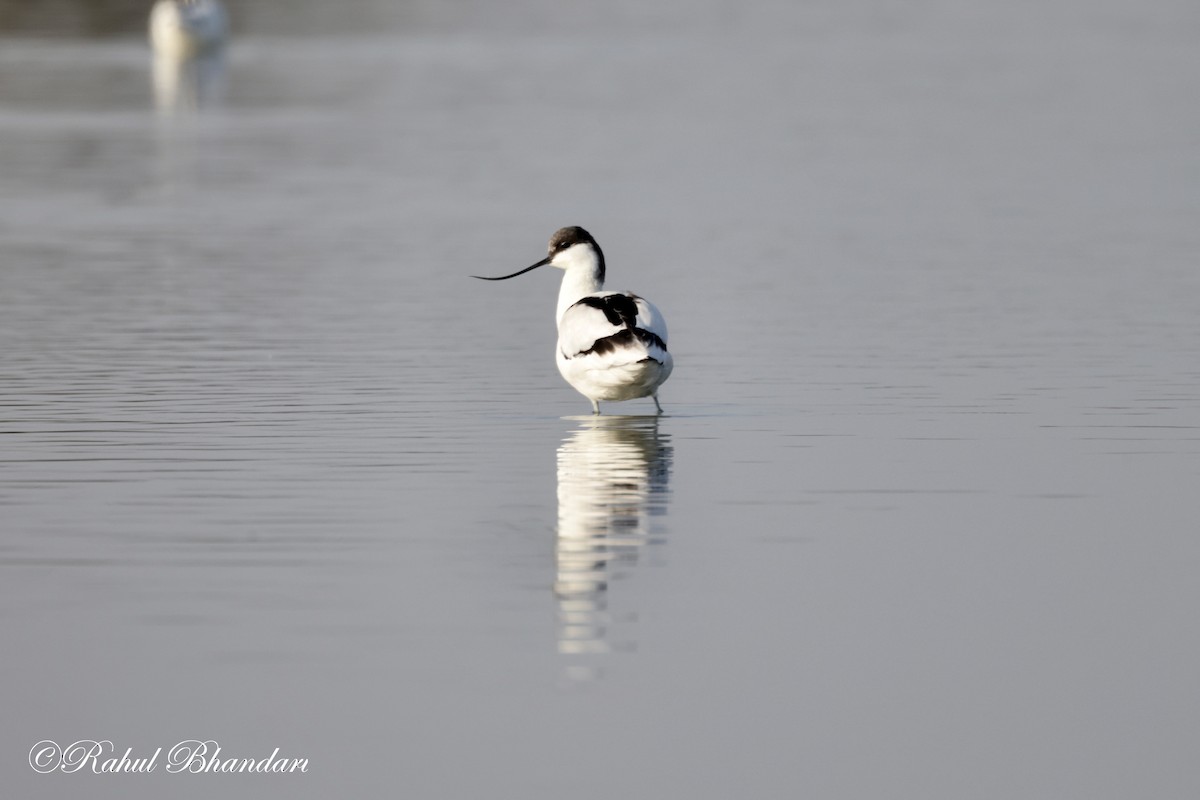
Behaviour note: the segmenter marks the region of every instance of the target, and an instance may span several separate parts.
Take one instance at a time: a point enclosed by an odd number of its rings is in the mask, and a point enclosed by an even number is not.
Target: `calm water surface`
[[[875,4],[628,5],[597,12],[530,1],[503,11],[471,6],[373,25],[372,34],[273,33],[267,11],[248,16],[225,60],[173,69],[153,64],[140,38],[0,38],[0,592],[5,677],[0,762],[12,797],[606,797],[1183,798],[1199,794],[1200,400],[1200,19],[1191,3]],[[597,420],[552,364],[555,275],[539,273],[495,286],[465,276],[511,272],[542,257],[549,233],[567,223],[587,226],[606,249],[611,286],[644,292],[667,313],[677,365],[657,419],[648,401],[608,405]],[[215,739],[228,757],[308,757],[308,774],[285,776],[35,774],[27,755],[38,740],[106,739],[138,756],[186,739]]]

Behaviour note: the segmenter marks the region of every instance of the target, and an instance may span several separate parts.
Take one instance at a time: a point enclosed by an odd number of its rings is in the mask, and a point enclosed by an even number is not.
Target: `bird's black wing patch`
[[[610,325],[621,329],[614,333],[595,340],[588,349],[580,351],[572,355],[563,352],[563,356],[568,359],[594,354],[601,355],[612,353],[640,342],[644,347],[656,347],[665,352],[667,348],[661,337],[652,332],[636,326],[638,314],[637,296],[625,292],[602,296],[587,296],[576,302],[574,306],[584,306],[600,310]]]
[[[611,325],[628,329],[634,328],[638,313],[635,297],[628,294],[613,294],[600,297],[588,296],[581,299],[574,305],[583,305],[597,309],[603,312],[607,320]]]
[[[647,347],[657,347],[666,352],[666,345],[660,337],[653,333],[640,328],[627,328],[609,336],[596,340],[590,348],[567,358],[581,357],[591,354],[603,355],[615,352],[636,342],[640,342]]]

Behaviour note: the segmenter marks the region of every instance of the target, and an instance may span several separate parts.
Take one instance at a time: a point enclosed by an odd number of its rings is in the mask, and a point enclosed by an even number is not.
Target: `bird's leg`
[[[663,414],[663,409],[658,400],[657,394],[653,394],[652,398],[656,407],[657,411],[659,415]]]
[[[600,415],[600,411],[598,401],[592,398],[593,413],[596,415]]]

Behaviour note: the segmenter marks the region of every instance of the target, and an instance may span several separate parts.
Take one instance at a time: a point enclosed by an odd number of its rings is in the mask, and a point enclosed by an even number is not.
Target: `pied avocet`
[[[510,275],[498,277],[472,276],[486,280],[506,280],[547,264],[564,270],[556,314],[558,333],[556,360],[559,371],[568,383],[591,401],[594,413],[599,414],[599,401],[620,401],[651,396],[660,415],[662,408],[656,392],[673,371],[673,359],[667,348],[667,327],[661,314],[653,304],[630,292],[602,292],[605,275],[605,257],[593,237],[580,226],[559,228],[550,239],[547,258]]]
[[[151,10],[149,21],[149,35],[153,48],[158,55],[173,58],[186,58],[217,49],[224,44],[228,31],[228,16],[220,0],[157,0]]]

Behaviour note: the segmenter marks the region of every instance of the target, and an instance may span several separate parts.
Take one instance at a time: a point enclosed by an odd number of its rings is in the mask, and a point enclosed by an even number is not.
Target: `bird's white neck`
[[[567,263],[558,298],[556,321],[560,323],[564,314],[569,307],[587,295],[600,291],[604,285],[600,273],[600,260],[591,248],[577,246],[568,251],[570,259],[564,259]]]

